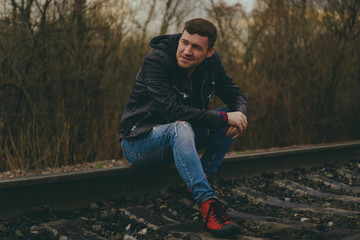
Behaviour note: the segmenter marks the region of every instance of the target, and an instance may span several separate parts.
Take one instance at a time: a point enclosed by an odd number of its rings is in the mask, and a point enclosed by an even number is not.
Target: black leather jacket
[[[134,137],[147,132],[157,125],[169,123],[179,120],[186,121],[195,127],[206,128],[215,128],[221,124],[220,112],[209,110],[208,105],[211,99],[214,94],[220,98],[228,107],[229,111],[240,111],[245,114],[247,110],[247,100],[242,91],[238,88],[229,75],[225,72],[219,56],[216,51],[210,58],[206,58],[196,69],[190,79],[186,71],[178,66],[176,58],[176,53],[180,34],[155,37],[149,44],[154,48],[147,56],[141,68],[136,77],[132,92],[130,98],[123,111],[120,122],[119,133],[120,140],[124,138]],[[195,88],[193,83],[197,83]]]

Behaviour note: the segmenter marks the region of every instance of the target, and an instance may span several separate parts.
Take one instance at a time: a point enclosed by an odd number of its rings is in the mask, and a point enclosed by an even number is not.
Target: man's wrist
[[[226,126],[228,123],[228,117],[227,112],[223,111],[220,111],[220,121],[221,125]]]

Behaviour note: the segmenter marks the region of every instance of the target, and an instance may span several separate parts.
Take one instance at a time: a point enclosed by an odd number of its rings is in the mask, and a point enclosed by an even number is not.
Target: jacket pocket
[[[151,113],[152,112],[148,112],[145,116],[139,119],[132,127],[130,131],[132,132],[133,131],[138,127],[140,123],[150,117]]]
[[[179,96],[180,94],[180,98],[184,101],[186,102],[190,100],[190,95],[184,92],[179,90],[175,85],[172,85],[172,87]]]

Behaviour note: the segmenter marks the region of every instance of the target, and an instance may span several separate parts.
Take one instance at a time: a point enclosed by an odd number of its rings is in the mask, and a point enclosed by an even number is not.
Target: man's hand
[[[227,131],[227,136],[232,136],[233,139],[235,139],[245,132],[245,131],[247,127],[247,118],[243,113],[238,111],[239,112],[229,112],[227,113],[228,117],[228,123],[230,126]]]

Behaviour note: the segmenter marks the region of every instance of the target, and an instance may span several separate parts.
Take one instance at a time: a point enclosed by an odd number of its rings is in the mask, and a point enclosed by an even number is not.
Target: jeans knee
[[[186,138],[190,137],[194,138],[194,132],[191,126],[188,122],[184,121],[176,121],[174,124],[174,126],[175,136],[181,138]]]

